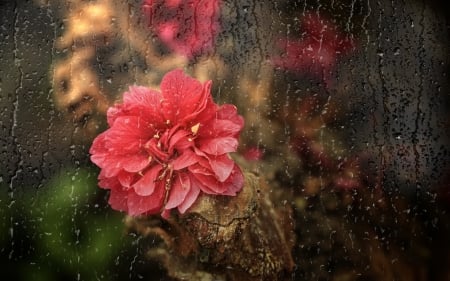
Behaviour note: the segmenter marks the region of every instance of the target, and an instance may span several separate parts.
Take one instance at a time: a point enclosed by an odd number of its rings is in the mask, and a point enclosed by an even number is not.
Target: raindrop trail
[[[346,32],[350,33],[351,31],[351,23],[354,13],[354,8],[356,1],[357,0],[353,0],[351,4],[350,13],[350,14],[346,23]]]
[[[47,9],[46,14],[49,19],[53,28],[53,40],[52,47],[50,55],[50,61],[53,63],[55,59],[56,50],[57,34],[57,25],[56,20],[50,7],[50,3],[47,3]],[[50,106],[49,108],[50,112],[48,122],[48,126],[46,134],[46,148],[50,151],[50,144],[52,136],[51,132],[53,131],[53,124],[55,116],[55,107],[53,102],[49,102]],[[53,87],[50,87],[47,94],[47,100],[51,101],[51,98],[53,94]],[[46,159],[44,151],[41,157],[42,163],[45,163]],[[42,167],[40,167],[42,178],[44,180],[44,172]],[[50,77],[55,77],[55,69],[53,66],[52,71],[52,76]]]
[[[21,65],[21,61],[18,55],[18,50],[19,46],[17,36],[19,29],[18,25],[19,23],[19,17],[18,15],[19,11],[17,1],[14,4],[14,27],[12,31],[12,35],[14,42],[14,47],[13,54],[14,64],[17,68],[19,77],[19,84],[15,89],[14,96],[12,102],[13,106],[11,116],[12,123],[9,135],[10,135],[12,143],[12,149],[18,157],[17,161],[14,164],[14,169],[13,167],[14,175],[10,178],[9,189],[10,207],[12,207],[14,203],[14,182],[18,177],[19,172],[21,171],[20,166],[21,161],[21,157],[19,149],[19,145],[17,141],[17,135],[16,133],[19,104],[19,92],[22,88],[23,76],[23,71]],[[13,259],[14,247],[14,223],[13,214],[10,217],[10,228],[9,235],[10,233],[11,243],[12,249],[9,255],[9,259]]]
[[[386,86],[386,79],[384,69],[385,68],[384,61],[384,53],[382,47],[383,30],[382,25],[384,15],[384,11],[381,6],[381,3],[378,2],[379,15],[378,18],[378,32],[376,40],[378,42],[377,47],[377,54],[378,58],[377,73],[379,81],[381,88],[381,99],[380,103],[381,111],[381,115],[379,125],[383,127],[379,129],[381,137],[378,140],[377,145],[379,149],[379,158],[378,177],[377,182],[379,186],[383,188],[385,183],[385,172],[387,168],[386,149],[389,144],[389,131],[388,131],[390,120],[390,111],[388,105],[388,90]]]
[[[16,131],[17,125],[17,121],[19,106],[19,92],[22,88],[23,76],[23,72],[22,68],[20,64],[21,60],[18,55],[18,45],[17,34],[19,30],[18,25],[19,20],[18,13],[17,3],[15,3],[14,8],[14,28],[12,32],[12,35],[14,39],[14,47],[13,54],[14,64],[17,68],[19,77],[19,83],[15,89],[15,90],[12,102],[13,106],[11,116],[12,123],[9,135],[11,136],[12,143],[14,152],[18,155],[19,158],[21,157],[19,151]],[[15,178],[17,180],[20,163],[20,159],[17,159],[14,170],[15,174],[11,177],[9,186],[11,199],[13,199],[13,185]]]
[[[129,269],[129,277],[130,281],[132,279],[133,267],[137,260],[139,256],[140,241],[142,237],[138,237],[136,241],[136,253],[131,262]]]
[[[420,165],[420,154],[418,149],[419,143],[418,130],[419,132],[420,123],[423,123],[423,113],[421,109],[422,99],[422,94],[424,91],[424,78],[425,72],[424,65],[425,61],[424,57],[425,47],[424,49],[425,23],[425,4],[426,3],[422,2],[421,12],[419,24],[420,29],[418,41],[419,41],[418,60],[419,58],[419,85],[416,110],[416,117],[414,123],[414,130],[412,136],[413,147],[415,162],[414,166],[416,175],[415,179],[416,179],[415,185],[416,189],[416,197],[419,198],[421,191],[421,185],[419,181]]]
[[[368,19],[371,14],[371,11],[370,0],[367,0],[367,13],[368,14],[364,15],[361,25],[362,30],[363,29],[366,36],[366,42],[364,50],[367,51],[368,48],[370,44],[370,37],[368,28],[366,28],[367,19]]]

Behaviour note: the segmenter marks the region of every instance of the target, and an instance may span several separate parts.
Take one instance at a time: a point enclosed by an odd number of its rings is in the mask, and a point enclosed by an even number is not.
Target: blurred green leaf
[[[5,184],[0,184],[0,250],[2,247],[10,237],[9,231],[10,227],[11,207],[11,198],[9,198],[8,193],[8,188]]]
[[[122,228],[121,215],[117,213],[108,214],[104,209],[98,210],[98,204],[94,202],[99,192],[95,176],[87,170],[79,169],[72,171],[62,172],[53,179],[48,186],[43,189],[34,200],[34,209],[30,210],[30,214],[38,215],[43,219],[36,219],[37,225],[37,231],[41,234],[37,246],[44,259],[50,259],[56,264],[72,274],[80,274],[82,279],[93,279],[104,274],[113,258],[123,246],[122,239]]]

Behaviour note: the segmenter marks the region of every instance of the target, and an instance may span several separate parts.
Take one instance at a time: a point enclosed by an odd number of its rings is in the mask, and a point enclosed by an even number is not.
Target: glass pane
[[[450,279],[450,236],[449,133],[449,10],[445,1],[335,0],[331,1],[125,0],[21,0],[0,2],[0,265],[2,271],[16,280],[436,280]]]

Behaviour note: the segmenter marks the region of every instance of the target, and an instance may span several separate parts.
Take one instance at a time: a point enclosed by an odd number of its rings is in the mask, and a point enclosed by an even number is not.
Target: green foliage
[[[69,276],[73,279],[90,280],[109,280],[113,279],[109,270],[115,258],[119,255],[119,251],[128,245],[122,230],[121,214],[117,212],[110,212],[109,208],[105,207],[104,192],[97,187],[95,174],[83,169],[79,169],[59,173],[53,178],[48,185],[37,191],[32,190],[34,197],[27,194],[17,201],[13,207],[2,203],[11,201],[6,194],[0,194],[0,210],[2,214],[0,218],[0,246],[7,244],[10,215],[16,220],[22,220],[26,233],[16,234],[27,237],[34,246],[33,255],[30,262],[22,260],[18,270],[22,280],[53,280],[63,276]]]
[[[11,215],[10,214],[10,200],[7,193],[8,189],[6,185],[0,184],[0,247],[5,244],[9,237],[9,232],[10,224],[9,219]]]

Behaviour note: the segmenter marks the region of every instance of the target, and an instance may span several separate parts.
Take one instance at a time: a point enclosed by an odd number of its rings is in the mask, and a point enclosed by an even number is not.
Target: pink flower
[[[125,211],[131,215],[154,214],[161,212],[163,217],[168,217],[171,209],[178,208],[179,213],[184,213],[195,201],[201,192],[208,194],[233,196],[243,188],[243,176],[241,170],[227,154],[236,151],[238,144],[238,138],[244,122],[242,117],[238,115],[235,106],[227,104],[219,106],[213,102],[210,92],[211,81],[202,84],[196,80],[187,76],[180,70],[174,70],[165,75],[160,86],[161,92],[138,86],[131,87],[123,96],[123,103],[110,108],[107,113],[107,118],[110,128],[98,136],[94,141],[90,150],[92,162],[100,167],[99,186],[110,190],[109,202],[112,208]]]
[[[332,23],[325,18],[314,13],[308,13],[302,17],[301,26],[304,32],[302,39],[297,39],[281,38],[278,42],[278,48],[283,50],[283,55],[271,58],[274,65],[293,72],[300,73],[308,73],[320,78],[327,79],[330,72],[335,66],[339,56],[346,53],[354,47],[354,42],[348,36],[344,36],[339,30],[337,26]]]
[[[213,49],[215,38],[219,31],[219,0],[145,0],[143,4],[144,13],[151,19],[149,24],[159,38],[168,48],[177,53],[185,56],[191,58],[199,54],[204,54]]]
[[[246,149],[242,154],[245,160],[246,159],[248,161],[258,161],[262,159],[264,155],[264,153],[262,149],[255,147],[252,146],[252,147]]]

